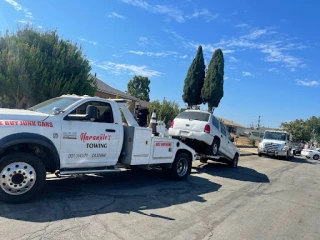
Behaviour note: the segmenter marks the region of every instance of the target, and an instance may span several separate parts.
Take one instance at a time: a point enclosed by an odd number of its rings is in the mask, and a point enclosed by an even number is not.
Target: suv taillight
[[[171,124],[171,128],[175,127],[174,126],[174,121],[172,121]]]
[[[210,133],[210,129],[211,131],[210,126],[211,125],[206,124],[208,125],[205,125],[204,132],[209,133]]]

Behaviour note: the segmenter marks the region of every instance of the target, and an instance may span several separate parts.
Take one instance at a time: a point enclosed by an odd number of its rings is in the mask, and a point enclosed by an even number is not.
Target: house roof
[[[148,108],[150,104],[150,102],[141,100],[140,99],[139,103],[142,108]]]
[[[97,84],[98,91],[99,91],[114,95],[116,96],[117,95],[121,98],[123,98],[131,100],[140,101],[140,100],[126,93],[121,91],[114,88],[113,88],[101,80],[96,77],[92,75],[90,75],[89,78],[94,78]]]
[[[244,128],[245,127],[241,125],[232,121],[222,118],[217,118],[225,125],[235,127],[240,127]]]

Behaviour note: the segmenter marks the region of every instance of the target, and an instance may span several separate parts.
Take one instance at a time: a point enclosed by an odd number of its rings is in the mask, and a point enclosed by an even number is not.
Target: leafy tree
[[[133,79],[130,80],[127,86],[128,92],[128,93],[134,97],[138,98],[138,99],[146,101],[150,101],[149,95],[150,91],[149,84],[150,86],[150,81],[148,77],[138,76],[134,76]]]
[[[283,122],[281,125],[281,127],[285,130],[289,132],[293,135],[293,141],[309,141],[311,137],[311,133],[310,128],[306,121],[302,119],[296,119],[296,120],[289,122]]]
[[[210,111],[211,112],[213,107],[218,107],[220,101],[224,95],[223,84],[224,86],[224,58],[223,53],[221,49],[217,49],[213,54],[212,58],[209,64],[204,83],[203,87],[201,91],[202,101],[202,103],[208,103],[208,111]]]
[[[152,101],[149,106],[149,114],[148,119],[150,122],[151,116],[152,114],[154,109],[156,110],[157,118],[158,120],[162,120],[163,121],[167,124],[168,122],[173,120],[180,112],[179,106],[176,102],[172,101],[168,101],[165,99],[161,102],[158,100]]]
[[[319,143],[320,137],[320,117],[312,116],[312,117],[306,120],[306,125],[307,125],[310,132],[311,139],[314,139],[318,141]]]
[[[16,32],[10,34],[8,30],[4,35],[0,35],[0,95],[1,105],[7,105],[11,107],[21,108],[25,108],[54,97],[69,93],[84,95],[93,95],[96,90],[96,84],[94,79],[88,79],[91,68],[89,62],[83,54],[81,48],[67,40],[60,39],[56,30],[43,32],[27,25],[22,29],[18,28]]]
[[[187,110],[187,108],[181,108],[179,112],[180,113],[181,113]]]
[[[202,100],[201,99],[201,90],[203,86],[204,82],[205,74],[205,64],[203,55],[202,46],[199,46],[197,52],[196,56],[190,66],[186,77],[184,83],[183,93],[182,97],[183,101],[187,103],[189,108],[190,108],[194,105],[201,104]]]

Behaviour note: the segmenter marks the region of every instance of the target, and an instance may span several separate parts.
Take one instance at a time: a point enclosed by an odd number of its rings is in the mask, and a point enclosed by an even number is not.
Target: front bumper
[[[269,151],[262,148],[259,148],[258,151],[259,154],[263,154],[271,156],[283,156],[283,157],[287,155],[287,151],[279,150],[269,150]]]

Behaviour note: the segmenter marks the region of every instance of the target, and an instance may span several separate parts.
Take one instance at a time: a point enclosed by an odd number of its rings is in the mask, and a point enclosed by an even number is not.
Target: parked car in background
[[[198,110],[186,110],[178,115],[172,122],[171,126],[169,129],[169,135],[180,140],[200,154],[210,156],[216,156],[221,155],[225,159],[232,163],[236,158],[237,160],[239,156],[239,152],[237,148],[233,143],[234,139],[229,133],[223,123],[220,122],[213,114],[206,111]],[[207,159],[203,160],[206,161]]]
[[[301,153],[304,148],[303,144],[298,142],[291,142],[290,147],[292,147],[294,150],[294,155],[301,155]]]
[[[308,159],[319,160],[320,158],[320,148],[311,148],[309,149],[303,149],[301,153],[302,156],[304,156]]]

